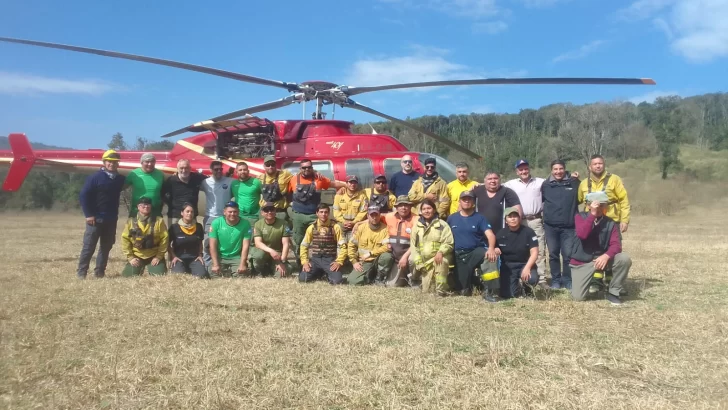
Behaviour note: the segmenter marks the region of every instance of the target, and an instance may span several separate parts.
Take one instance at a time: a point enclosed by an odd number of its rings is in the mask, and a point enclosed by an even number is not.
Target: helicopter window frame
[[[360,158],[354,158],[345,160],[345,167],[346,175],[354,175],[358,177],[360,187],[364,188],[368,188],[372,186],[374,178],[374,171],[372,159]]]
[[[319,173],[332,181],[336,180],[335,179],[333,169],[333,162],[329,160],[312,160],[312,165],[315,171],[319,172]],[[291,174],[296,175],[300,170],[300,165],[301,161],[295,161],[291,162],[287,162],[282,165],[281,169],[289,171]]]
[[[401,164],[402,159],[400,157],[396,158],[385,158],[382,163],[383,167],[384,173],[388,181],[391,181],[392,177],[396,174],[402,171]],[[397,169],[391,168],[394,170],[391,172],[390,168],[392,161]]]

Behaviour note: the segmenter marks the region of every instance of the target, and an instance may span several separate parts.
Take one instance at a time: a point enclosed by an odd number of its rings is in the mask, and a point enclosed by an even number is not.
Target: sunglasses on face
[[[267,163],[266,162],[265,167],[274,167],[277,165],[274,163]]]
[[[375,184],[384,184],[387,182],[385,181],[375,181]]]
[[[402,163],[406,164],[410,164],[414,161],[410,160],[402,160]]]
[[[302,166],[301,169],[304,170],[312,169],[314,167],[310,166]]]
[[[435,166],[431,165],[429,165],[424,167],[427,169],[435,169]]]
[[[267,213],[275,213],[276,211],[276,209],[274,208],[267,208],[262,210],[264,211],[262,212]]]

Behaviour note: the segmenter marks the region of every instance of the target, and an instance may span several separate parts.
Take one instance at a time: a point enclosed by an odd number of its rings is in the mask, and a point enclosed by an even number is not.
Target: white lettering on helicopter
[[[345,142],[341,141],[329,141],[325,143],[328,145],[330,145],[333,150],[339,150],[343,144]]]

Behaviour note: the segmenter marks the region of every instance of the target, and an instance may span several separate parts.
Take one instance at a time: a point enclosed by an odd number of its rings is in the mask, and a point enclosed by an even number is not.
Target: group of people
[[[547,287],[545,258],[547,247],[552,288],[567,288],[575,300],[582,300],[606,287],[609,302],[620,305],[631,260],[621,249],[621,236],[629,225],[629,203],[621,178],[605,171],[604,158],[596,154],[591,160],[589,178],[579,181],[577,173],[568,174],[563,161],[552,161],[549,179],[532,178],[527,160],[516,161],[517,178],[501,185],[499,172],[487,171],[482,184],[470,179],[467,163],[456,163],[457,179],[448,183],[438,174],[436,158],[426,158],[422,175],[414,170],[411,156],[401,157],[401,171],[389,178],[376,174],[372,187],[362,187],[356,174],[347,176],[345,181],[332,180],[314,170],[311,160],[301,159],[298,174],[278,168],[274,156],[264,157],[265,172],[254,179],[244,161],[236,165],[237,180],[224,175],[222,162],[212,160],[210,178],[191,170],[189,160],[179,160],[176,173],[165,179],[163,173],[155,168],[156,159],[150,152],[141,156],[141,166],[125,177],[118,173],[119,154],[110,149],[102,155],[103,167],[87,179],[79,198],[87,221],[77,275],[85,279],[95,247],[100,244],[94,274],[103,278],[110,250],[115,242],[120,193],[131,186],[130,214],[122,233],[122,250],[128,261],[122,275],[165,274],[168,270],[202,277],[291,276],[297,271],[300,283],[323,279],[332,284],[410,286],[443,296],[456,294],[468,296],[480,288],[484,300],[491,302],[531,294],[536,286]],[[199,191],[207,195],[203,224],[197,223]],[[331,206],[321,201],[321,192],[331,188],[338,190]],[[161,211],[165,203],[168,210],[166,224]]]

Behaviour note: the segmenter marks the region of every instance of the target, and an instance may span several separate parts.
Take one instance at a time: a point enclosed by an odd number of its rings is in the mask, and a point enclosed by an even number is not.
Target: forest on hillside
[[[483,156],[484,162],[477,163],[433,140],[398,124],[387,122],[356,124],[355,131],[364,134],[371,133],[372,126],[378,133],[394,135],[411,150],[439,154],[455,162],[461,160],[469,161],[476,175],[486,168],[505,173],[510,172],[515,158],[527,157],[534,167],[543,168],[553,159],[585,162],[594,153],[602,154],[611,162],[659,156],[661,178],[668,178],[671,173],[680,172],[679,151],[680,145],[687,144],[710,150],[728,149],[728,93],[714,93],[684,98],[677,96],[659,97],[652,103],[609,102],[578,105],[567,103],[554,104],[535,109],[525,109],[516,114],[476,114],[441,116],[424,116],[407,120],[458,143]],[[33,170],[20,191],[15,193],[0,192],[0,209],[77,208],[79,192],[85,178],[83,174]],[[118,133],[111,137],[107,147],[115,149],[151,150],[171,150],[173,144],[168,141],[151,141],[138,137],[128,144],[122,135]],[[0,149],[7,144],[7,138],[0,138]],[[7,170],[1,170],[0,177],[4,180]],[[43,146],[37,149],[49,149],[54,147]]]

